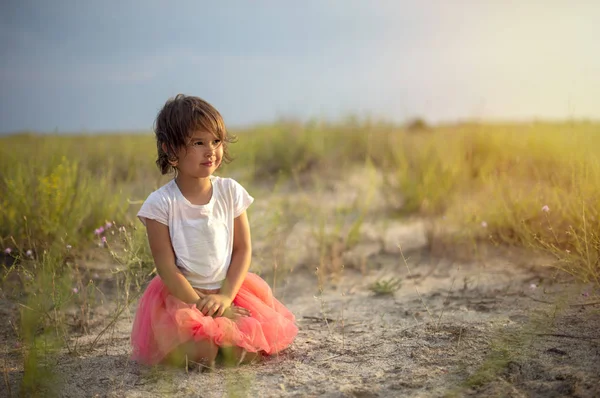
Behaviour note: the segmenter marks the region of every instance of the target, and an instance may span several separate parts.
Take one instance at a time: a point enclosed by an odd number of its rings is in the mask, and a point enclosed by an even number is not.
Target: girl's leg
[[[187,364],[192,367],[195,363],[200,364],[201,367],[210,368],[214,367],[214,363],[218,352],[218,347],[211,340],[202,340],[198,341],[190,341],[181,345],[170,354],[167,359],[167,362],[175,366],[184,366]]]

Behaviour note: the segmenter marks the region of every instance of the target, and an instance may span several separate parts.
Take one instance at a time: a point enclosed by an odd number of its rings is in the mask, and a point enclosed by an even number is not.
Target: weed
[[[390,278],[386,279],[382,279],[378,280],[370,285],[369,288],[371,291],[377,295],[393,295],[396,291],[400,289],[402,282],[400,278]]]

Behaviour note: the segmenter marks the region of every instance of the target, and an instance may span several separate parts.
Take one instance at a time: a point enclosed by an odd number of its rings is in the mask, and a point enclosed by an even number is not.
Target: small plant
[[[21,276],[22,290],[20,295],[12,297],[20,308],[20,319],[16,331],[21,349],[24,371],[20,389],[22,395],[42,395],[46,396],[52,393],[57,386],[58,380],[54,367],[57,353],[65,346],[70,350],[68,339],[67,317],[64,311],[75,303],[78,289],[73,287],[76,277],[76,271],[65,258],[63,249],[56,245],[49,251],[44,251],[38,259],[30,260],[33,264],[15,263],[12,270],[5,270],[14,272]]]
[[[125,301],[129,301],[129,294],[132,287],[139,294],[143,289],[143,284],[147,282],[149,277],[154,275],[156,271],[147,240],[146,232],[144,228],[139,228],[131,224],[127,226],[123,225],[118,226],[110,224],[114,227],[108,240],[106,236],[102,236],[99,245],[107,248],[112,258],[117,265],[112,271],[123,286]]]
[[[144,283],[156,272],[147,241],[145,229],[139,229],[131,224],[119,226],[113,222],[95,230],[95,235],[100,239],[98,246],[107,249],[115,264],[111,271],[117,287],[115,300],[116,306],[110,321],[96,336],[91,345],[92,350],[108,331],[113,330],[117,322],[125,311],[142,295]],[[106,233],[109,228],[111,233]]]
[[[381,296],[386,295],[393,295],[396,291],[400,289],[402,282],[400,278],[395,278],[391,278],[378,280],[369,286],[369,289],[374,293]]]
[[[406,124],[406,128],[408,131],[412,131],[416,132],[425,131],[430,129],[430,127],[426,120],[420,117],[415,117],[409,120],[408,120]]]

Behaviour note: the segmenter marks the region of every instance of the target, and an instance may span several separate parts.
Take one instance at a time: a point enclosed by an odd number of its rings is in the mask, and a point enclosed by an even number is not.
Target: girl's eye
[[[197,141],[193,144],[197,146],[199,145],[203,145],[203,142],[201,141]]]
[[[217,139],[218,140],[214,140],[213,143],[215,145],[217,145],[221,143],[221,140]]]

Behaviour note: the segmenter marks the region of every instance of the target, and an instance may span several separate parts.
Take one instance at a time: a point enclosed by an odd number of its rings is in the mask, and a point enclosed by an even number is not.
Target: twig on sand
[[[441,323],[442,317],[444,313],[446,306],[443,306],[441,310],[440,315],[437,322],[436,327],[437,328],[438,328],[440,323]],[[449,298],[448,298],[451,294],[453,290],[456,278],[455,276],[452,281],[452,284],[447,297],[445,301],[449,303]]]
[[[214,364],[210,365],[208,365],[190,360],[186,354],[185,358],[185,362],[186,374],[189,374],[189,370],[191,366],[192,365],[193,365],[197,366],[199,371],[202,372],[210,372],[214,370]]]
[[[462,326],[459,331],[459,334],[457,344],[457,349],[460,349],[461,340],[462,336],[462,333],[464,329]]]
[[[308,319],[317,321],[334,322],[334,320],[329,318],[324,317],[310,316],[303,316],[304,319]]]
[[[345,355],[345,353],[340,353],[342,354],[337,354],[321,360],[317,361],[318,362],[323,362],[328,361],[335,358],[339,357],[343,355]]]
[[[600,305],[600,301],[595,301],[597,302],[582,303],[574,304],[570,304],[571,307],[575,307],[588,306]],[[534,301],[546,304],[550,304],[552,305],[556,303],[552,302],[551,302],[543,300],[537,299],[529,295],[524,296]]]
[[[421,295],[417,287],[415,285],[415,289],[422,303],[425,308],[431,319],[435,319],[434,318],[427,305]],[[412,276],[412,273],[405,257],[403,253],[402,249],[400,245],[397,246],[400,248],[400,252],[401,256],[410,276]]]
[[[379,347],[385,343],[385,341],[381,342],[378,342],[371,345],[365,348],[373,349]]]
[[[539,299],[533,297],[529,295],[526,295],[524,296],[536,302],[538,302],[546,304],[555,304],[555,303]]]
[[[533,333],[537,336],[554,337],[568,338],[571,339],[590,341],[594,341],[596,340],[600,341],[600,337],[577,336],[573,335],[564,334],[550,333]]]
[[[96,337],[93,341],[91,345],[90,350],[93,350],[99,340],[109,328],[116,324],[124,310],[128,308],[131,304],[141,296],[141,292],[135,296],[135,297],[131,299],[124,305],[119,309],[111,321]]]
[[[7,388],[9,398],[10,397],[12,397],[11,387],[10,385],[10,381],[8,373],[8,362],[6,358],[5,359],[4,363],[5,362],[3,371],[4,381]]]
[[[593,302],[577,304],[572,304],[569,306],[573,307],[586,306],[600,305],[600,301],[596,301],[598,302]]]

